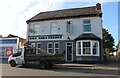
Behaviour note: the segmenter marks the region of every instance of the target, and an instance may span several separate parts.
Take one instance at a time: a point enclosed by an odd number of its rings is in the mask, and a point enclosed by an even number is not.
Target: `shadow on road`
[[[106,69],[98,69],[97,67],[93,68],[95,67],[59,67],[61,66],[56,67],[56,66],[52,68],[46,69],[40,69],[40,67],[38,66],[20,66],[17,68],[23,68],[37,70],[44,70],[48,71],[61,72],[66,72],[64,73],[69,72],[78,73],[82,73],[95,74],[103,74],[107,75],[105,74],[110,75],[118,75],[118,70],[114,70],[112,69],[113,70],[108,69],[110,70]]]

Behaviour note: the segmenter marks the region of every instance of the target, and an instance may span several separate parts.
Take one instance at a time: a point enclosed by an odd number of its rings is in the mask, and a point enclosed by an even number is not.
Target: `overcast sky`
[[[0,35],[4,36],[8,36],[6,35],[11,34],[16,35],[21,37],[26,38],[26,33],[27,27],[26,20],[30,19],[32,17],[40,12],[55,10],[71,8],[75,8],[89,6],[96,5],[97,2],[99,2],[103,5],[102,8],[105,13],[103,17],[104,21],[103,26],[109,30],[115,39],[116,37],[117,39],[115,41],[117,44],[118,34],[113,31],[113,29],[118,29],[117,20],[119,19],[116,19],[119,16],[115,15],[113,16],[115,17],[108,16],[104,17],[106,13],[107,14],[108,13],[104,7],[108,7],[105,5],[109,5],[107,3],[108,2],[118,2],[119,0],[93,0],[93,2],[87,2],[91,0],[58,0],[60,1],[56,0],[0,0],[0,21],[1,19],[0,26]],[[115,8],[111,9],[117,11],[117,7],[115,6],[118,6],[115,3],[111,4],[109,6],[111,5],[112,8],[112,6],[113,4],[113,7]],[[112,27],[111,25],[110,27],[111,23],[110,25],[111,22],[105,20],[109,20],[113,18],[116,18],[115,19],[110,21],[114,21],[116,20],[116,22],[112,23]],[[103,3],[103,1],[105,1],[106,3]],[[110,17],[109,19],[105,17]],[[110,9],[109,7],[106,9]],[[117,12],[113,12],[116,13],[117,15]],[[106,22],[108,23],[105,23]]]

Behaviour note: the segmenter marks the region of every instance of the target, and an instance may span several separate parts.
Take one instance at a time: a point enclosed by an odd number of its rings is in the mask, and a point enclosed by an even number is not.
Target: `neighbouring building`
[[[8,58],[11,54],[15,53],[17,48],[20,48],[18,47],[26,43],[26,39],[22,38],[21,37],[10,34],[6,37],[0,37],[0,57],[3,58]]]
[[[56,53],[62,53],[66,62],[76,62],[74,61],[82,62],[86,61],[91,62],[101,61],[103,60],[102,41],[103,37],[102,36],[102,16],[101,5],[102,4],[98,3],[94,6],[78,8],[67,9],[59,10],[54,11],[42,12],[36,15],[30,19],[26,21],[27,23],[27,42],[33,47],[35,47],[42,50],[40,51],[36,49],[36,54],[38,54],[42,52],[42,51],[46,51],[46,52],[55,54]]]
[[[120,40],[118,44],[117,56],[118,57],[120,57]]]

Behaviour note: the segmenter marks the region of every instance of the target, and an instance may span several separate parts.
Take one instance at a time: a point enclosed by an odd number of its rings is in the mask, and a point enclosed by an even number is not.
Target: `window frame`
[[[86,48],[85,49],[85,52],[87,48],[90,49],[90,54],[86,54],[88,53],[86,51],[85,54],[84,53],[84,50],[82,50],[82,54],[84,55],[91,55],[92,54],[91,49],[91,41],[87,41],[83,41],[81,47],[82,45],[82,49]],[[84,42],[87,43],[90,42],[90,46],[89,47],[87,46],[84,47],[83,45],[84,45]],[[85,46],[86,45],[88,44],[85,44]]]
[[[34,33],[36,35],[40,34],[40,32],[38,32],[38,31],[42,31],[40,30],[40,24],[34,24]],[[37,26],[37,27],[36,27]],[[36,32],[37,31],[37,32]]]
[[[40,54],[38,51],[38,49],[41,49],[41,43],[37,43],[37,50],[36,54]],[[40,48],[38,48],[38,44],[40,44]]]
[[[93,43],[94,42],[94,43],[97,42],[97,47],[96,52],[97,50],[96,54],[93,54],[94,55],[98,55],[99,54],[99,50],[100,46],[99,48],[99,43],[100,42],[96,41],[92,41],[92,54],[93,52],[93,48],[94,50]]]
[[[47,45],[47,53],[53,54],[54,52],[53,51],[53,43],[52,42],[48,42]],[[49,43],[50,44],[52,44],[52,48],[49,48]],[[52,53],[49,52],[49,49],[51,49],[52,51]]]
[[[83,33],[91,33],[92,31],[91,24],[91,20],[92,19],[83,19],[83,29]],[[85,25],[89,25],[90,25],[90,31],[85,31]],[[90,21],[90,23],[86,24],[84,22],[84,21],[88,20]]]
[[[50,22],[50,32],[51,34],[58,34],[58,26],[57,26],[57,22]],[[56,24],[55,26],[53,24]],[[56,29],[54,30],[54,29]],[[53,32],[54,31],[54,32]]]
[[[56,54],[56,51],[55,50],[58,49],[58,54],[59,52],[59,42],[54,42],[54,50],[54,54]],[[58,44],[58,48],[55,47],[55,44]]]
[[[76,56],[99,56],[100,52],[99,49],[100,49],[99,45],[99,41],[95,40],[80,40],[76,42]],[[90,54],[83,54],[83,42],[87,42],[90,41],[90,48],[91,46],[90,51],[91,51]],[[97,47],[98,45],[97,49],[97,53],[95,54],[93,54],[93,42],[97,42]],[[78,42],[81,42],[81,54],[79,54],[78,49]]]

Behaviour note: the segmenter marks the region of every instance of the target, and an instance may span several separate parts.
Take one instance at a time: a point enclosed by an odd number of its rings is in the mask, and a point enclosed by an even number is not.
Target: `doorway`
[[[73,43],[71,42],[67,42],[66,45],[66,62],[72,62],[73,60]]]

